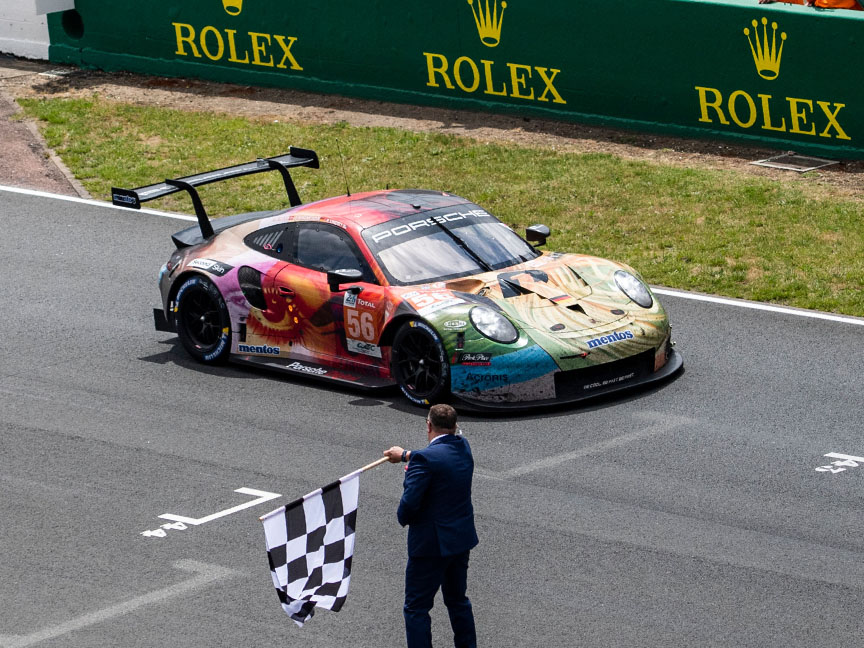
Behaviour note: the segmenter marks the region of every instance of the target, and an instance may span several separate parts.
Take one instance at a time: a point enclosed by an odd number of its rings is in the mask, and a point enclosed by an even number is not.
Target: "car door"
[[[330,364],[382,365],[386,362],[378,343],[384,318],[385,304],[384,293],[358,247],[346,231],[332,224],[320,222],[301,222],[297,224],[293,244],[292,262],[276,276],[275,289],[277,296],[284,300],[298,334],[293,342],[295,355],[304,355],[310,360]],[[344,291],[331,292],[327,280],[327,271],[338,269],[355,269],[362,273],[363,280]]]
[[[241,319],[241,329],[238,338],[237,353],[255,356],[288,356],[295,331],[284,300],[278,297],[275,288],[276,278],[288,264],[295,227],[293,223],[284,223],[257,230],[244,239],[248,247],[271,258],[265,262],[257,261],[250,265],[243,265],[238,270],[238,281],[241,290],[250,307],[245,319]]]

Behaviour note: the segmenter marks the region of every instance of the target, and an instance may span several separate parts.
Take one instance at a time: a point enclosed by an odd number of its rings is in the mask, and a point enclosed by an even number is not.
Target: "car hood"
[[[547,254],[526,263],[499,271],[448,282],[446,287],[453,291],[472,293],[492,301],[524,330],[538,330],[560,337],[583,337],[587,331],[613,330],[633,321],[632,302],[616,288],[612,276],[614,271],[623,267],[607,260],[579,255]]]

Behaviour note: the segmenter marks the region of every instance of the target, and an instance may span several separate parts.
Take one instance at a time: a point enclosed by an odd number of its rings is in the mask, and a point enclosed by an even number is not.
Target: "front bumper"
[[[677,373],[683,366],[683,358],[677,350],[671,347],[665,365],[654,372],[654,351],[598,366],[569,371],[558,371],[543,377],[543,389],[536,386],[526,386],[528,390],[533,389],[538,398],[533,399],[529,396],[523,400],[515,400],[512,393],[502,392],[499,399],[489,398],[489,393],[484,393],[482,398],[473,398],[471,392],[453,390],[453,396],[469,409],[474,411],[529,410],[552,405],[571,403],[590,399],[663,381]]]

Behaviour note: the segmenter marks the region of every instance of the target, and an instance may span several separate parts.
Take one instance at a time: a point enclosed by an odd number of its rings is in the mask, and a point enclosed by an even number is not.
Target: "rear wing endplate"
[[[196,187],[233,178],[276,170],[282,175],[291,207],[302,204],[298,193],[289,172],[288,168],[304,166],[317,169],[319,165],[318,155],[313,151],[290,146],[290,153],[270,158],[260,158],[251,162],[175,179],[167,179],[163,182],[134,189],[112,188],[112,203],[117,206],[140,209],[142,203],[182,191],[188,192],[192,200],[202,237],[206,240],[215,234],[197,191]]]

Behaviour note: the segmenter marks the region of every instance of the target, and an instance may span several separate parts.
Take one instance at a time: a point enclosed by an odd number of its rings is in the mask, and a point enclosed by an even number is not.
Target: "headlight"
[[[514,325],[505,317],[497,312],[485,307],[479,306],[473,308],[468,315],[474,328],[486,337],[494,341],[505,344],[510,344],[518,340],[519,334]]]
[[[653,304],[653,298],[647,286],[640,280],[630,273],[622,270],[617,270],[614,275],[615,282],[620,290],[635,303],[644,308],[650,308]]]

